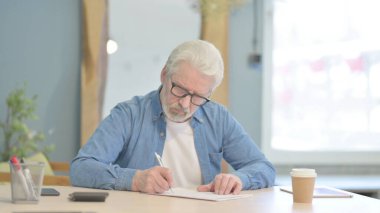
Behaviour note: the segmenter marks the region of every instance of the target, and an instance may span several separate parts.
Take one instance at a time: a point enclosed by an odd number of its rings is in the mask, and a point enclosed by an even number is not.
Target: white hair
[[[214,90],[221,83],[223,78],[224,70],[223,60],[221,55],[217,48],[212,44],[206,41],[200,40],[194,40],[185,42],[176,47],[171,53],[167,60],[166,65],[167,76],[170,78],[172,74],[176,72],[178,67],[181,62],[186,62],[202,73],[206,75],[214,77],[215,81]]]

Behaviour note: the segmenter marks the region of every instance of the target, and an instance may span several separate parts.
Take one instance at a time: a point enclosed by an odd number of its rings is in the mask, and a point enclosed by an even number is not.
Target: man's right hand
[[[132,191],[136,191],[153,194],[165,192],[165,191],[169,190],[169,186],[171,187],[173,183],[173,180],[172,175],[169,169],[163,167],[157,166],[149,169],[143,170],[137,170],[133,178],[132,183]]]

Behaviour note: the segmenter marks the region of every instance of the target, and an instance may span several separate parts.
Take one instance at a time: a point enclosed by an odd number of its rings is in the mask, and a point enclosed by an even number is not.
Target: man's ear
[[[167,77],[167,69],[166,65],[165,65],[162,70],[161,73],[160,77],[161,81],[161,84],[163,84]]]

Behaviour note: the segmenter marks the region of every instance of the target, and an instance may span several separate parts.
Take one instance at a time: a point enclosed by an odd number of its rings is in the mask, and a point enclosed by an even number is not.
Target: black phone
[[[108,195],[109,195],[108,192],[74,192],[70,194],[69,193],[69,198],[71,201],[75,201],[92,202],[104,202]]]
[[[57,189],[51,188],[42,188],[41,191],[41,196],[58,196],[60,195],[59,191],[55,190]]]

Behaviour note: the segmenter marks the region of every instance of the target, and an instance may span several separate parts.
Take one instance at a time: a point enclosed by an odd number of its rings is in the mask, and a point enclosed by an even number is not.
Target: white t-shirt
[[[201,172],[197,154],[195,149],[194,142],[194,137],[193,130],[190,125],[190,121],[182,123],[176,123],[171,121],[167,119],[166,138],[162,158],[164,165],[169,168],[172,172],[174,180],[174,187],[195,188],[201,185]]]

